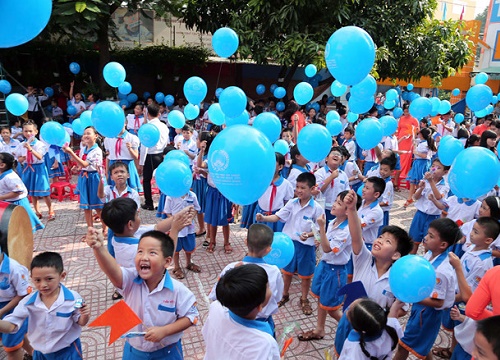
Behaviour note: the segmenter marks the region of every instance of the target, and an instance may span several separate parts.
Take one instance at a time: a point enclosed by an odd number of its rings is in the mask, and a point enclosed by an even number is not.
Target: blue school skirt
[[[285,223],[281,221],[275,222],[261,222],[255,221],[255,223],[257,223],[264,224],[268,226],[275,232],[282,232]],[[256,214],[259,213],[267,215],[275,215],[278,210],[273,211],[270,213],[263,210],[259,207],[258,202],[255,208],[253,219],[255,219]]]
[[[429,171],[431,163],[431,161],[427,159],[415,159],[413,162],[412,166],[407,176],[407,181],[408,181],[412,184],[418,184],[423,178],[425,173]]]
[[[421,243],[426,235],[430,224],[433,220],[438,219],[441,215],[430,215],[423,212],[418,209],[413,218],[408,232],[414,243]]]
[[[159,199],[156,213],[156,217],[159,218],[166,219],[167,217],[168,216],[164,213],[163,212],[166,200],[166,196],[164,193],[160,192],[160,196]]]
[[[27,212],[29,216],[31,224],[32,224],[32,229],[33,233],[37,231],[37,230],[44,229],[45,226],[41,223],[40,219],[37,217],[28,200],[27,197],[21,199],[13,201],[8,201],[8,202],[24,207]]]
[[[122,159],[118,160],[110,160],[108,165],[111,165],[116,162],[120,161],[128,165],[129,178],[127,181],[129,187],[135,190],[139,193],[139,192],[143,192],[143,188],[140,179],[134,160],[127,160]],[[114,182],[111,178],[111,175],[109,171],[109,167],[108,168],[108,185],[115,186]]]
[[[50,194],[50,188],[48,172],[44,162],[37,164],[24,164],[22,169],[21,176],[22,180],[26,187],[30,196],[40,197],[49,196]]]
[[[200,175],[199,179],[194,179],[193,182],[192,187],[192,191],[196,194],[201,210],[197,213],[204,213],[205,211],[205,207],[207,188],[207,179],[204,177],[202,177]]]
[[[85,210],[94,209],[102,209],[103,205],[102,201],[97,195],[97,191],[100,180],[99,174],[95,171],[81,171],[78,178],[78,188],[80,196],[80,208]]]
[[[62,161],[58,161],[58,165],[55,169],[51,169],[54,164],[56,159],[55,157],[50,157],[48,151],[44,156],[44,161],[45,165],[48,170],[48,174],[50,179],[54,178],[61,177],[65,176],[64,167]]]
[[[231,222],[232,214],[232,203],[219,192],[219,190],[209,185],[207,189],[206,200],[206,206],[205,210],[204,221],[208,224],[212,226],[227,226]]]
[[[256,207],[258,206],[258,202],[257,201],[253,203],[248,205],[244,205],[242,210],[242,214],[240,226],[242,228],[250,229],[249,228],[255,221]]]

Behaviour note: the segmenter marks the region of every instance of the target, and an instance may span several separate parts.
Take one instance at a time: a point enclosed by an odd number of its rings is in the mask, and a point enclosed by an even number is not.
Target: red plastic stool
[[[58,199],[59,202],[62,202],[64,199],[64,197],[69,197],[70,193],[71,192],[72,192],[70,183],[65,181],[60,181],[51,184],[50,187],[51,194],[51,198]]]
[[[70,193],[69,196],[70,200],[75,201],[79,201],[79,194],[75,194],[75,190],[77,186],[77,184],[71,184],[69,185],[70,189]]]

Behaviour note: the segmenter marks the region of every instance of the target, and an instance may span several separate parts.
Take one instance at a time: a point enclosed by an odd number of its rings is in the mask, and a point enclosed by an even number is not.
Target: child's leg
[[[216,242],[216,240],[217,226],[214,226],[210,224],[208,224],[208,230],[210,241],[210,243],[207,249],[208,252],[213,253],[215,248]]]
[[[224,250],[225,254],[230,254],[232,253],[232,249],[231,245],[229,241],[229,237],[230,231],[229,225],[224,225],[223,227],[222,225],[224,244]]]
[[[198,223],[199,229],[197,233],[195,234],[199,235],[203,234],[206,230],[205,229],[204,214],[202,213],[198,213],[197,216]]]
[[[284,289],[283,293],[283,297],[288,297],[289,295],[289,291],[293,276],[285,273],[283,273]]]
[[[174,276],[178,279],[183,279],[185,276],[183,271],[180,266],[180,260],[179,251],[176,251],[174,254],[173,258],[174,262],[174,268],[173,272]]]
[[[85,220],[88,228],[93,226],[93,222],[92,211],[91,209],[84,209]]]
[[[33,351],[34,351],[33,347],[32,347],[28,338],[26,334],[24,337],[23,344],[22,348],[24,349],[26,353],[30,354],[28,355],[33,355]]]
[[[196,273],[197,273],[201,272],[201,268],[197,265],[192,262],[192,252],[186,252],[185,250],[186,262],[186,267],[187,269]]]
[[[22,347],[12,351],[6,352],[8,360],[21,360],[23,359],[24,351]]]
[[[415,255],[418,251],[418,250],[420,243],[418,242],[413,242],[413,247],[411,251],[410,250],[410,254],[411,254]]]
[[[50,196],[44,196],[43,198],[45,202],[48,209],[49,215],[49,220],[55,219],[54,218],[54,213]]]
[[[38,197],[34,196],[31,197],[33,205],[36,214],[40,219],[41,215],[38,203]]]
[[[311,283],[311,278],[302,278],[301,281],[301,300],[307,300],[310,289]]]
[[[408,358],[409,353],[410,352],[400,345],[398,345],[395,355],[393,359],[394,360],[404,360]]]

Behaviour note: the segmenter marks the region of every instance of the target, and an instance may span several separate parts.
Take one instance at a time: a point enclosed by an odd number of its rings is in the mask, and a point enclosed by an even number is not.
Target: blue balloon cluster
[[[72,116],[76,115],[78,111],[76,107],[72,105],[71,105],[67,107],[67,113],[71,116]]]
[[[479,72],[474,79],[476,84],[484,84],[488,81],[488,77],[489,78],[487,74],[483,72]]]
[[[138,95],[134,93],[129,93],[126,98],[127,101],[131,104],[132,104],[138,101]]]
[[[467,91],[466,96],[466,103],[469,108],[473,111],[479,111],[486,108],[490,103],[492,99],[493,94],[491,88],[486,85],[482,84],[478,84],[473,86]]]
[[[427,260],[420,256],[414,255],[406,255],[398,260],[392,265],[389,277],[389,284],[392,292],[397,299],[403,302],[410,303],[417,303],[430,296],[431,293],[436,283],[436,275],[432,264]]]
[[[326,118],[327,123],[331,121],[332,120],[340,120],[340,116],[338,112],[334,110],[331,110],[327,113]]]
[[[271,247],[271,251],[262,259],[268,264],[275,265],[281,269],[285,267],[290,263],[294,256],[295,248],[293,242],[288,235],[281,232],[275,232],[273,237],[273,241]]]

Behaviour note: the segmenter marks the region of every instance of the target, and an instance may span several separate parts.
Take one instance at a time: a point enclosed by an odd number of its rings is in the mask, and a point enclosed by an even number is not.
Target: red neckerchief
[[[140,118],[139,116],[135,116],[134,129],[136,131],[138,130],[141,124],[140,123]]]
[[[332,179],[331,184],[330,182],[330,187],[333,188],[334,186],[335,179]],[[330,168],[329,171],[328,169],[329,173],[333,173],[333,172]]]
[[[120,197],[124,198],[128,198],[128,196],[129,192],[128,191]],[[117,197],[115,192],[113,189],[112,194],[113,192],[113,198],[116,199]]]
[[[271,192],[270,199],[269,213],[272,213],[273,203],[275,199],[277,191],[277,187],[273,181],[271,184],[272,188]]]

